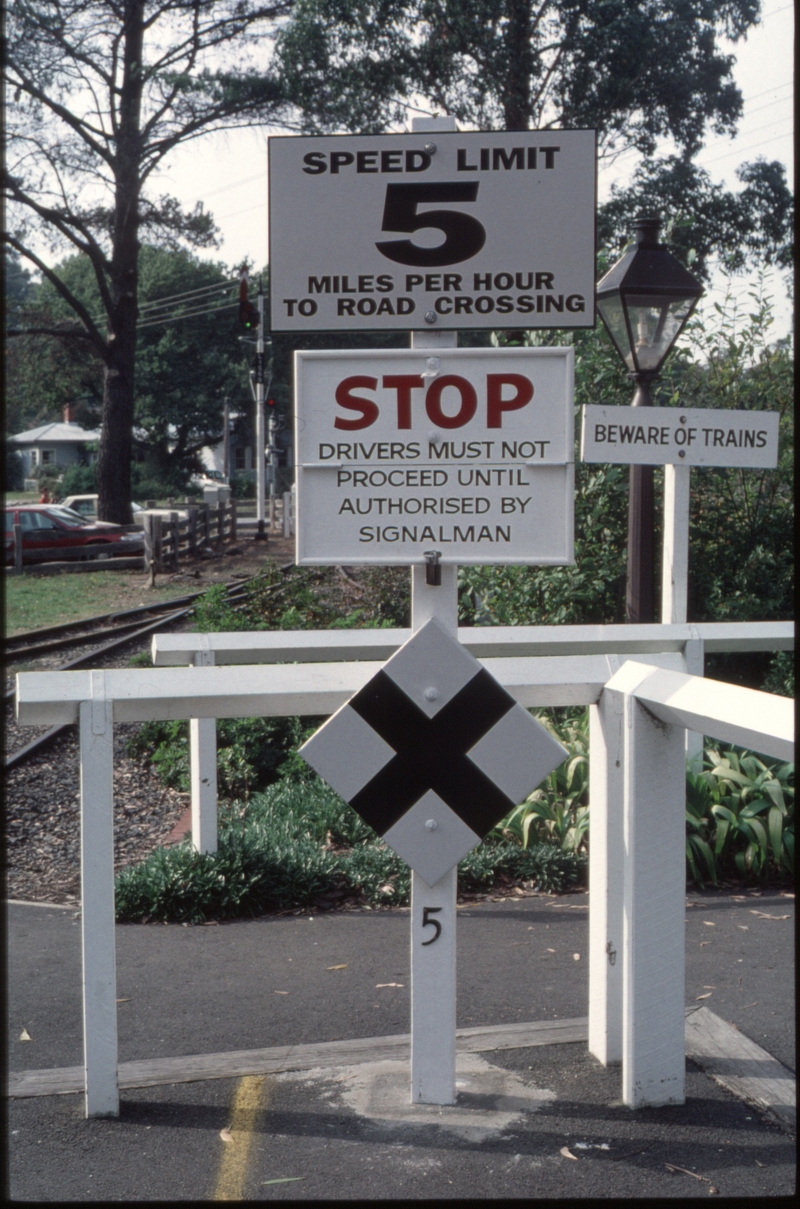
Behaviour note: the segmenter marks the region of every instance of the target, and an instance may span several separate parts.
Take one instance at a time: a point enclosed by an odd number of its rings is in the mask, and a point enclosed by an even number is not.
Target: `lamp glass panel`
[[[630,350],[625,360],[629,367],[644,371],[657,369],[669,351],[691,311],[695,301],[694,297],[680,297],[652,294],[645,295],[625,294],[625,301],[633,342],[633,359],[635,364],[631,365]]]
[[[622,360],[630,372],[635,370],[623,304],[620,295],[616,293],[605,298],[597,300],[597,308]]]

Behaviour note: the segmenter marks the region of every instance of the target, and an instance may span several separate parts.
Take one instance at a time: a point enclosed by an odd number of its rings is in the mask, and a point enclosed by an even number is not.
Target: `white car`
[[[202,474],[196,474],[191,476],[190,481],[190,485],[202,488],[207,487],[228,486],[228,480],[222,472],[217,470],[207,470]]]
[[[59,502],[59,506],[69,508],[85,519],[96,518],[97,512],[98,494],[80,494],[69,496]],[[137,523],[137,515],[145,510],[138,504],[133,501],[131,505],[134,523]]]

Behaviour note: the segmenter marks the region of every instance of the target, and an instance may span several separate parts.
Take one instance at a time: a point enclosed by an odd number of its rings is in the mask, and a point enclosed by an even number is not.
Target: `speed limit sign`
[[[595,132],[590,130],[508,132],[441,132],[369,136],[279,137],[269,139],[271,327],[274,331],[593,327],[594,323],[595,235]]]

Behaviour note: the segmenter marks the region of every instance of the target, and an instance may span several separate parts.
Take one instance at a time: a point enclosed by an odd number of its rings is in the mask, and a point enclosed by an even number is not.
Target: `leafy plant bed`
[[[116,911],[118,922],[166,921],[191,923],[250,916],[293,908],[327,909],[350,902],[376,907],[406,905],[410,895],[410,871],[403,861],[331,790],[319,781],[299,784],[279,781],[245,803],[236,800],[220,812],[219,846],[216,854],[197,854],[187,840],[173,849],[158,848],[143,864],[121,871],[116,880]],[[565,852],[553,844],[538,844],[526,849],[501,838],[488,838],[458,865],[459,892],[474,893],[519,881],[539,891],[561,891],[578,886],[586,869],[586,855]]]

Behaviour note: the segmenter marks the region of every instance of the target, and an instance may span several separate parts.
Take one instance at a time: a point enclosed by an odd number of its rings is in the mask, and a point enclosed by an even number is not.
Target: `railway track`
[[[16,664],[29,670],[71,671],[81,667],[101,667],[123,650],[160,629],[179,623],[193,612],[194,604],[205,592],[197,592],[189,595],[158,603],[20,634],[6,640],[5,649],[7,672],[13,675]],[[69,729],[71,723],[50,728],[12,751],[5,757],[4,766],[7,771],[30,758],[59,735]],[[226,602],[235,610],[241,607],[251,577],[226,583]],[[15,728],[13,713],[14,687],[7,687],[6,694],[8,720],[6,741]],[[62,662],[57,661],[59,652],[70,653],[90,644],[92,648]],[[295,565],[291,563],[280,568],[285,573]]]
[[[79,621],[43,628],[9,637],[5,641],[5,655],[8,663],[27,661],[36,656],[95,642],[99,639],[108,639],[100,649],[112,649],[116,639],[130,641],[136,631],[156,628],[178,612],[187,615],[203,592],[197,592],[185,596],[128,610],[100,615]],[[248,580],[226,583],[228,601],[242,594]],[[142,624],[148,616],[153,617],[153,622]],[[67,666],[76,666],[75,660]]]

